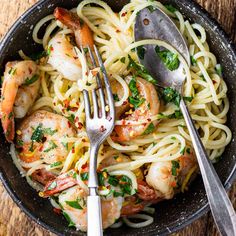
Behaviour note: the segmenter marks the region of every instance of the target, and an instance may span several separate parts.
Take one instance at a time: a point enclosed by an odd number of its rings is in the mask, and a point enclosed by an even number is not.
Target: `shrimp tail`
[[[93,37],[92,33],[89,27],[83,20],[79,18],[77,14],[72,12],[68,10],[63,8],[57,7],[54,12],[54,14],[55,18],[74,32],[75,36],[76,43],[78,47],[80,46],[84,47],[88,46],[92,48],[94,44]]]
[[[62,192],[62,191],[74,186],[77,184],[77,180],[71,176],[66,173],[59,176],[55,179],[48,182],[45,186],[43,193],[43,197],[47,197],[52,196],[58,193]]]
[[[8,142],[13,142],[15,134],[15,128],[14,117],[13,108],[14,102],[17,92],[16,88],[15,90],[16,85],[15,85],[14,81],[6,82],[5,80],[3,83],[2,95],[1,102],[1,119],[2,125],[4,132],[6,138]],[[8,92],[11,91],[11,93]]]

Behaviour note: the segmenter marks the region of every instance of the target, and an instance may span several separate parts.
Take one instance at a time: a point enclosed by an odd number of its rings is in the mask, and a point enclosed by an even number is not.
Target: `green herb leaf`
[[[23,140],[19,139],[16,140],[16,145],[21,147],[21,145],[22,147],[24,143]]]
[[[138,99],[140,98],[135,98],[130,96],[128,99],[130,104],[132,104],[136,110],[140,105],[142,105],[144,103],[145,99],[144,98]]]
[[[171,171],[173,176],[177,176],[177,169],[179,169],[180,168],[179,161],[173,161],[175,160],[171,161],[172,165],[172,167]]]
[[[66,204],[73,208],[82,210],[83,209],[79,203],[77,202],[79,201],[66,201]]]
[[[57,132],[57,130],[53,130],[50,128],[44,128],[43,131],[44,134],[53,135]]]
[[[174,70],[178,69],[180,62],[178,58],[178,55],[174,53],[170,52],[172,51],[166,50],[166,49],[161,51],[159,47],[157,46],[156,45],[155,50],[157,54],[160,58],[164,64],[170,71],[174,71]]]
[[[185,147],[179,152],[183,155],[185,154]]]
[[[167,5],[163,5],[167,8],[166,9],[173,13],[178,10],[174,7],[174,6],[170,4],[165,4]]]
[[[177,91],[170,87],[167,87],[166,89],[165,87],[162,93],[162,99],[163,99],[165,103],[168,103],[173,102],[178,108],[180,103],[181,98],[180,94]]]
[[[75,115],[73,114],[71,114],[69,118],[68,116],[67,118],[71,123],[74,123]]]
[[[216,73],[221,77],[222,77],[222,66],[219,64],[217,64],[215,68],[216,69]]]
[[[48,148],[43,151],[46,152],[46,153],[58,147],[54,142],[50,140],[49,143],[49,147]]]
[[[185,99],[183,100],[190,102],[192,102],[193,98],[192,96],[186,97],[188,96],[182,98]]]
[[[89,176],[88,172],[85,172],[80,174],[82,182],[83,181],[87,181]]]
[[[186,151],[189,155],[191,152],[190,148],[187,148]]]
[[[63,146],[64,146],[67,151],[69,150],[69,147],[68,142],[61,142]]]
[[[172,136],[174,137],[171,137],[172,140],[176,140],[176,137]]]
[[[27,86],[32,84],[38,80],[39,79],[39,75],[34,75],[33,77],[29,79],[28,77],[23,85],[26,85]]]
[[[119,196],[123,197],[124,195],[124,193],[115,191],[113,193],[114,198],[115,197],[121,197]]]
[[[191,62],[191,65],[196,66],[197,62],[191,54],[190,58]]]
[[[179,119],[183,118],[182,112],[180,110],[176,110],[173,114],[167,115],[162,114],[164,113],[159,113],[158,115],[158,119]]]
[[[12,67],[11,68],[8,73],[11,75],[14,75],[16,73],[17,69]]]
[[[132,187],[132,182],[130,178],[126,176],[122,176],[122,178],[120,180],[120,185],[121,191],[125,194],[131,195],[131,189],[132,191],[131,185]]]
[[[145,48],[142,46],[140,46],[136,48],[138,57],[142,60],[144,59],[146,49],[145,51]]]
[[[105,185],[105,181],[104,183],[105,179],[103,175],[103,173],[98,173],[98,180],[99,186],[104,186]]]
[[[125,63],[126,58],[124,57],[123,57],[119,60],[123,63]]]
[[[35,61],[47,56],[48,55],[46,51],[42,51],[42,52],[31,54],[30,57],[33,61]]]
[[[119,99],[119,98],[117,94],[113,94],[113,98],[115,102],[116,100],[118,103]]]
[[[155,129],[155,127],[153,123],[150,123],[149,125],[143,133],[143,135],[146,135],[152,133]]]
[[[147,7],[151,13],[157,9],[153,6],[149,6]]]
[[[32,137],[31,135],[31,139],[34,143],[34,141],[37,142],[41,142],[43,138],[44,132],[43,134],[42,124],[41,122],[33,132]]]
[[[69,224],[68,227],[75,227],[75,224],[71,219],[68,214],[64,211],[63,210],[63,214],[66,219],[67,220]]]
[[[61,165],[63,163],[60,161],[56,162],[55,162],[49,166],[52,167],[50,168],[56,167]]]
[[[145,67],[137,63],[132,59],[130,55],[128,55],[129,61],[128,69],[132,69],[131,68],[137,73],[135,73],[136,75],[141,77],[151,83],[155,85],[157,85],[157,81],[151,76]]]
[[[117,178],[118,177],[113,176],[109,176],[108,181],[109,184],[116,187],[117,185],[118,187],[119,181]]]
[[[57,187],[57,183],[58,182],[54,181],[48,186],[47,190],[52,190],[56,188]]]

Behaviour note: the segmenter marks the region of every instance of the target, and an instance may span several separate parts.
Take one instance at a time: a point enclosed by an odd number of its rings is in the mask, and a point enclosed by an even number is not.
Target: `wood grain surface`
[[[45,230],[36,224],[25,215],[16,205],[9,196],[0,182],[0,236],[42,236],[52,236],[53,234]],[[236,0],[195,0],[200,4],[216,18],[232,39],[236,42]],[[1,5],[0,8],[0,39],[2,38],[9,28],[21,14],[38,0],[0,0]],[[218,234],[210,212],[178,233],[174,234],[174,236],[218,236]],[[236,209],[236,182],[229,193],[230,198]]]

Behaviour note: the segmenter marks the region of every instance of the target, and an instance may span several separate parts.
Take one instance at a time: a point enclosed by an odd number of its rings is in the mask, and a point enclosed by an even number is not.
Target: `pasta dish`
[[[198,166],[189,134],[179,107],[180,95],[172,87],[162,88],[157,86],[157,78],[153,78],[139,61],[145,54],[145,45],[154,45],[157,56],[169,70],[176,70],[182,62],[186,78],[183,89],[184,97],[203,143],[212,162],[218,162],[232,136],[230,129],[225,125],[229,108],[226,84],[223,79],[221,66],[208,46],[205,29],[197,23],[190,23],[173,5],[165,5],[153,0],[132,0],[116,14],[104,1],[84,0],[74,9],[56,8],[53,14],[47,16],[38,22],[33,31],[33,39],[37,44],[41,44],[44,51],[27,56],[27,52],[19,51],[20,60],[7,62],[4,73],[1,100],[1,119],[6,139],[11,143],[11,155],[16,166],[32,187],[38,192],[40,197],[49,198],[55,213],[64,215],[70,226],[86,232],[87,220],[86,198],[88,194],[88,170],[90,145],[86,130],[83,90],[91,91],[97,87],[96,78],[100,71],[99,67],[93,68],[88,52],[88,46],[92,48],[96,45],[100,53],[109,76],[116,108],[116,116],[115,127],[112,133],[99,149],[97,170],[99,182],[99,191],[102,201],[103,228],[111,227],[116,228],[124,224],[136,228],[147,226],[152,223],[155,209],[152,205],[164,200],[171,199],[177,193],[186,191],[198,172]],[[190,68],[181,55],[167,42],[155,39],[134,40],[134,27],[136,15],[145,7],[152,11],[159,8],[171,17],[185,39],[191,56]],[[110,107],[106,107],[107,113]]]

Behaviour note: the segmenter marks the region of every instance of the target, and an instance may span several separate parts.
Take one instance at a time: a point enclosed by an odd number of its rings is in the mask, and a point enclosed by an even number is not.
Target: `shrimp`
[[[50,53],[49,56],[48,63],[52,65],[52,67],[59,71],[65,78],[72,81],[76,81],[82,77],[82,66],[80,61],[74,49],[74,46],[70,37],[66,35],[64,35],[59,32],[49,41],[49,49]],[[85,47],[89,46],[92,48],[94,44],[93,39],[92,33],[87,25],[83,22],[80,19],[76,14],[62,8],[56,8],[54,14],[55,18],[65,25],[69,27],[74,33],[77,46],[80,47],[80,46]]]
[[[52,164],[56,162],[63,162],[67,156],[69,151],[67,145],[69,144],[65,143],[61,140],[70,137],[76,137],[76,132],[67,119],[62,116],[46,111],[42,110],[38,110],[30,116],[25,119],[21,124],[17,132],[17,145],[20,149],[19,157],[22,161],[30,163],[34,161],[41,160],[48,164]]]
[[[0,108],[1,106],[1,120],[3,128],[7,141],[12,142],[14,138],[15,134],[15,129],[14,118],[23,118],[26,114],[34,102],[38,94],[40,83],[39,76],[37,75],[38,69],[36,63],[27,59],[26,61],[21,61],[7,62],[4,74],[4,79],[2,89],[2,94]]]
[[[63,208],[63,212],[67,214],[71,221],[75,224],[76,228],[80,230],[85,231],[87,230],[87,208],[86,204],[87,194],[79,185],[76,186],[71,188],[63,192],[59,195],[59,202],[60,204]],[[123,197],[115,197],[117,198],[111,197],[113,198],[106,199],[102,199],[101,204],[102,211],[103,227],[104,229],[110,226],[111,225],[120,217],[123,200]],[[73,205],[70,203],[74,203]]]
[[[180,186],[183,182],[190,169],[197,165],[197,163],[194,152],[191,148],[187,148],[188,152],[186,150],[184,154],[176,160],[171,162],[172,161],[162,162],[156,162],[151,164],[150,168],[146,177],[146,180],[149,186],[153,187],[158,193],[158,197],[168,199],[174,198],[173,197],[176,192],[179,184]]]
[[[115,126],[115,135],[112,136],[113,140],[120,142],[129,141],[143,134],[148,127],[151,123],[150,120],[149,122],[151,116],[157,115],[159,111],[160,103],[157,93],[157,92],[153,84],[139,77],[136,78],[136,83],[137,89],[140,95],[140,97],[144,99],[143,103],[136,109],[128,115],[126,117],[124,120],[124,124],[125,123],[125,119],[135,121],[143,120],[147,121],[144,124],[140,125],[128,125],[130,124],[119,125]],[[154,121],[152,124],[154,125]]]

